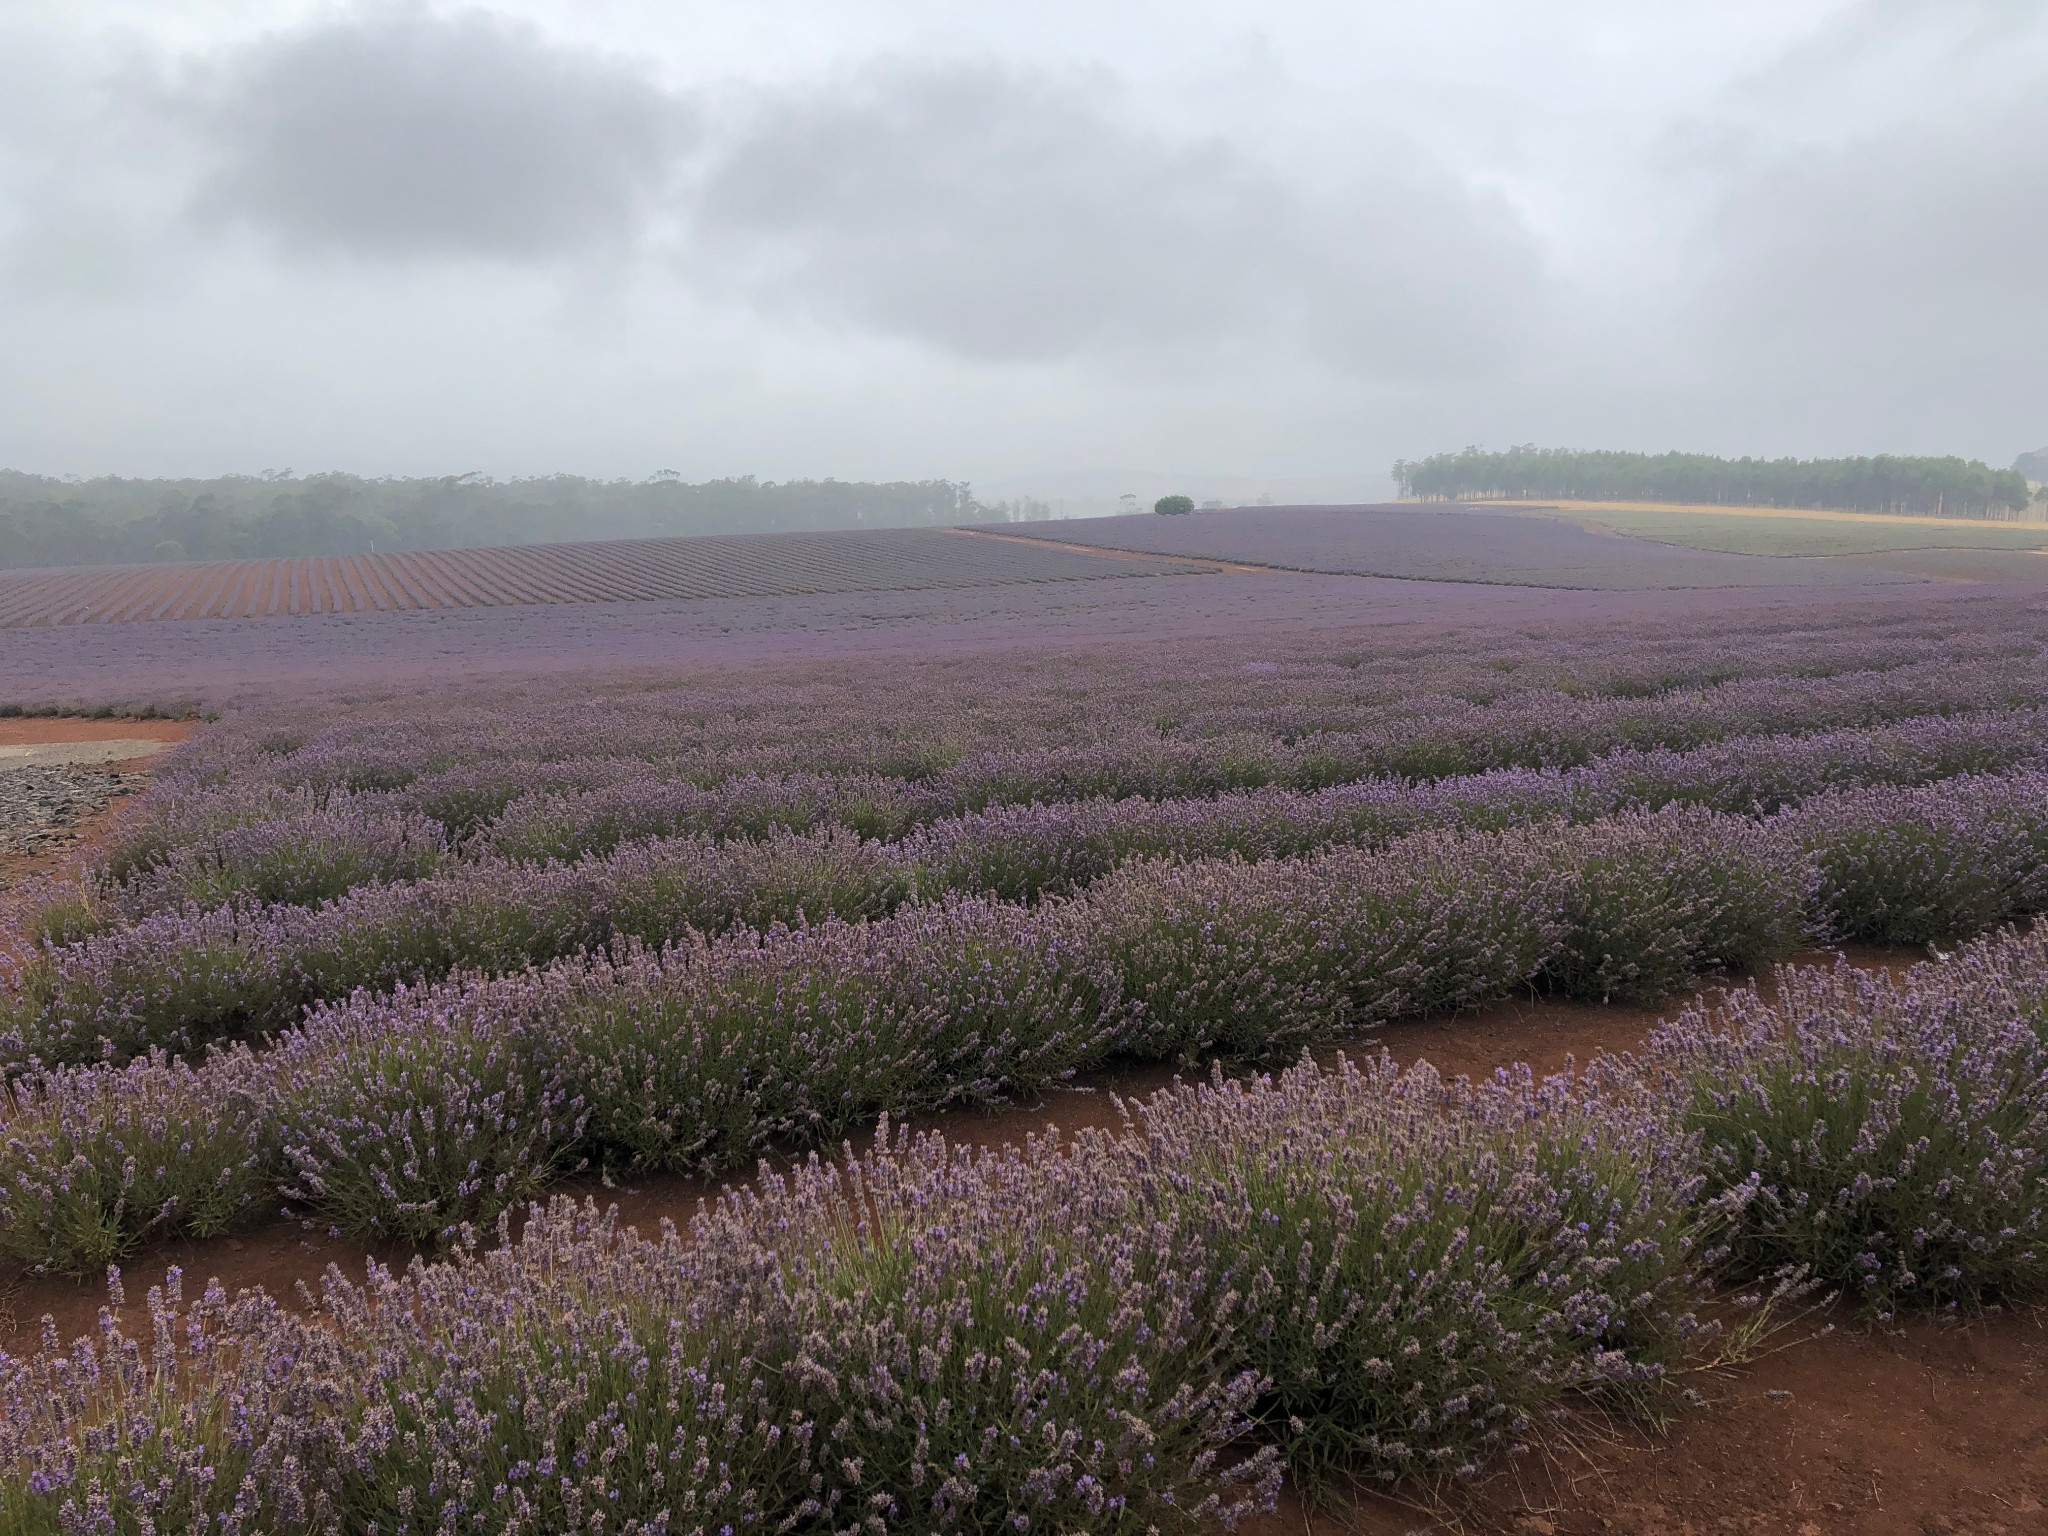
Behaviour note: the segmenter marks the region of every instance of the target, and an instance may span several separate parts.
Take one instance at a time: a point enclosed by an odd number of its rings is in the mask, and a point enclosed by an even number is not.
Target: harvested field
[[[1880,584],[1914,579],[1829,559],[1787,560],[1693,549],[1641,539],[1604,536],[1556,519],[1457,509],[1425,510],[1406,506],[1242,508],[1174,516],[1113,517],[1005,527],[1002,532],[1158,555],[1259,564],[1285,569],[1444,582],[1614,591]]]
[[[157,620],[241,619],[423,611],[516,605],[634,602],[900,590],[942,590],[1133,575],[1130,565],[1016,543],[962,539],[942,530],[874,530],[621,541],[313,558],[0,572],[0,627],[55,626]]]

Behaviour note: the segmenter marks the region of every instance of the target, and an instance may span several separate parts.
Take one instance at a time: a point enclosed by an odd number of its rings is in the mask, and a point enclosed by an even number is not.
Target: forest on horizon
[[[969,484],[941,479],[883,483],[826,480],[760,481],[750,476],[691,483],[667,472],[639,482],[564,475],[500,481],[477,475],[374,479],[344,473],[237,475],[207,479],[125,478],[65,479],[0,470],[0,568],[252,558],[284,558],[587,540],[880,527],[925,527],[981,521],[1030,520],[1051,515],[1042,501],[978,503]]]
[[[1522,445],[1499,452],[1475,447],[1395,463],[1392,471],[1402,496],[1426,499],[1641,501],[1687,504],[1812,508],[1975,517],[2025,512],[2033,500],[2028,481],[2017,469],[1995,470],[1981,461],[1951,456],[1877,456],[1828,459],[1727,459],[1704,454],[1565,450]]]

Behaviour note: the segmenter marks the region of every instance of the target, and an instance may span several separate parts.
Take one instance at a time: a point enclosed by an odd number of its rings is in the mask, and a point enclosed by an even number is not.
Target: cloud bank
[[[190,196],[194,215],[243,223],[296,253],[386,258],[481,256],[517,260],[551,257],[635,234],[646,221],[690,136],[687,107],[626,62],[552,44],[534,28],[474,10],[445,16],[409,9],[360,11],[266,38],[191,69],[170,98],[173,121],[193,135],[206,166]]]
[[[803,46],[764,50],[760,31],[628,4],[589,13],[535,3],[494,8],[378,4],[225,10],[208,25],[89,30],[54,4],[1,25],[0,318],[21,340],[0,368],[0,461],[41,470],[221,470],[294,460],[370,471],[444,469],[1005,475],[1131,462],[1210,473],[1380,477],[1388,460],[1478,440],[1762,452],[1955,451],[2005,458],[2048,437],[2030,374],[2048,338],[2048,16],[2000,1],[1675,7],[1663,23],[1592,0],[1559,5],[1552,72],[1571,68],[1573,38],[1629,53],[1552,81],[1517,69],[1507,0],[1460,0],[1433,23],[1345,18],[1295,5],[1182,12],[1171,51],[1145,45],[1162,18],[1138,5],[981,33],[913,4],[763,5]],[[1457,49],[1491,25],[1497,47]]]

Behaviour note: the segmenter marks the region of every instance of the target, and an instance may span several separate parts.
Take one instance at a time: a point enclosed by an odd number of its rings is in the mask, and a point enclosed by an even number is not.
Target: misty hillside
[[[669,474],[643,481],[595,480],[566,475],[503,482],[477,476],[369,479],[347,474],[232,476],[201,480],[103,478],[71,481],[0,469],[0,568],[359,554],[598,539],[944,525],[988,520],[1010,509],[981,507],[966,484],[943,480],[875,484],[832,480],[769,482],[746,477],[691,484]]]
[[[2030,483],[2048,482],[2048,447],[2019,455],[2011,468]]]

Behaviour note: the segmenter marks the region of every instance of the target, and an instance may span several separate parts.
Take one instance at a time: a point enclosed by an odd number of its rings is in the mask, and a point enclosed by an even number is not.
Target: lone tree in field
[[[1155,503],[1154,512],[1163,515],[1178,515],[1192,513],[1195,505],[1191,497],[1179,493],[1160,497]]]

